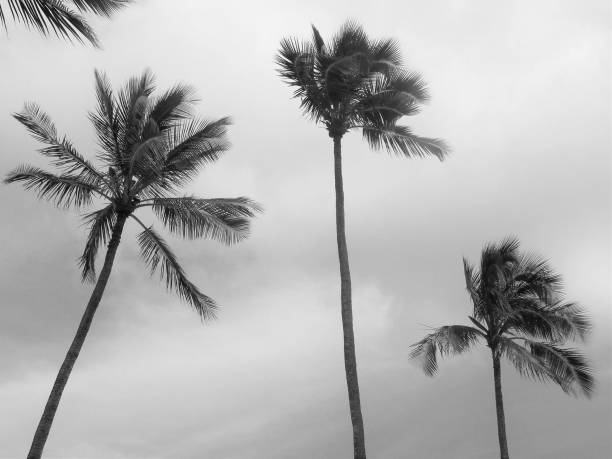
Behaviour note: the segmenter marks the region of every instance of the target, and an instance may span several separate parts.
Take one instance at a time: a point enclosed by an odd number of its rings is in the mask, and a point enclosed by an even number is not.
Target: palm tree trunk
[[[495,394],[498,430],[498,435],[500,450],[500,455],[501,459],[509,459],[509,456],[507,443],[505,421],[502,392],[501,383],[501,377],[500,358],[496,355],[493,349],[493,360],[494,378]]]
[[[51,428],[58,405],[67,382],[86,337],[109,278],[127,215],[119,213],[109,242],[104,264],[79,325],[75,336],[63,362],[55,381],[33,439],[27,459],[40,459]]]
[[[341,312],[343,329],[345,370],[346,376],[353,433],[354,459],[366,459],[363,419],[361,411],[353,326],[351,281],[345,230],[344,207],[344,198],[341,157],[341,141],[340,137],[334,137],[334,155],[335,177],[337,238],[341,283]]]

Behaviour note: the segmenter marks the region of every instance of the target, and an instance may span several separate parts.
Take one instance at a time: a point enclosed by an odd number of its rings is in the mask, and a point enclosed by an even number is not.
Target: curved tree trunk
[[[341,141],[340,137],[334,137],[334,146],[335,185],[336,199],[336,214],[337,240],[341,282],[341,311],[343,330],[345,368],[353,433],[354,459],[366,459],[363,419],[361,411],[353,326],[351,280],[345,231],[344,208],[344,198],[341,157]]]
[[[62,394],[85,339],[109,278],[127,215],[120,214],[117,219],[109,242],[104,264],[79,325],[76,334],[59,371],[35,433],[27,459],[40,459]]]
[[[498,435],[500,450],[500,459],[509,459],[509,456],[507,443],[505,421],[502,392],[501,383],[501,378],[500,357],[495,355],[495,351],[493,351],[493,362],[494,376],[495,396],[497,417]]]

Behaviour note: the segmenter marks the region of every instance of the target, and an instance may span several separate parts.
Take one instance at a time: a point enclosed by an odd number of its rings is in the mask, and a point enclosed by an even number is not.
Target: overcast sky
[[[508,364],[502,367],[509,447],[513,459],[604,458],[612,452],[610,271],[611,14],[609,1],[314,1],[224,2],[140,0],[111,20],[93,20],[104,49],[72,45],[12,27],[0,36],[0,171],[3,175],[22,162],[44,163],[35,153],[36,145],[11,115],[27,101],[37,101],[87,157],[95,154],[95,137],[86,115],[95,105],[93,69],[106,70],[115,87],[149,66],[162,90],[179,81],[194,85],[200,97],[199,114],[209,117],[233,116],[232,150],[202,173],[188,191],[206,197],[246,195],[262,203],[267,211],[254,223],[250,240],[229,248],[211,241],[170,241],[191,278],[222,306],[218,321],[203,326],[195,313],[148,275],[138,256],[134,227],[127,228],[104,299],[62,399],[45,451],[48,458],[197,458],[236,459],[349,458],[353,450],[343,367],[333,193],[332,146],[326,131],[303,118],[290,90],[275,74],[274,55],[284,36],[309,37],[311,22],[328,38],[349,17],[361,22],[371,37],[397,38],[409,69],[421,72],[431,88],[432,100],[422,113],[405,121],[421,135],[444,138],[454,150],[448,160],[408,160],[370,151],[357,132],[344,138],[347,231],[353,281],[357,355],[369,458],[489,459],[498,455],[491,361],[486,347],[441,363],[438,376],[428,379],[408,359],[409,345],[421,338],[430,326],[465,322],[471,309],[464,287],[461,256],[477,261],[482,245],[513,233],[525,248],[545,256],[564,277],[568,299],[579,301],[591,314],[596,327],[585,349],[594,365],[598,387],[592,400],[568,398],[559,388],[521,379]],[[75,331],[92,286],[80,284],[76,260],[83,248],[84,231],[77,214],[58,210],[15,185],[0,188],[2,210],[0,268],[0,458],[24,457],[54,378]]]

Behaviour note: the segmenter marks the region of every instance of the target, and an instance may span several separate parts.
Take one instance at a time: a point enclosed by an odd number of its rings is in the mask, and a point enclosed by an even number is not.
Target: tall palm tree
[[[515,367],[521,375],[542,381],[551,381],[559,385],[563,391],[574,395],[580,393],[590,396],[593,388],[592,372],[584,356],[575,349],[563,347],[566,342],[577,338],[584,340],[590,329],[590,321],[581,308],[574,303],[563,301],[561,277],[553,271],[546,261],[533,255],[519,253],[519,241],[514,238],[507,238],[499,243],[486,245],[482,251],[480,269],[476,270],[464,259],[464,271],[467,290],[473,304],[473,315],[467,316],[474,326],[460,325],[451,325],[438,328],[414,345],[411,357],[421,359],[424,372],[432,377],[437,369],[437,354],[443,355],[463,353],[479,342],[484,342],[490,349],[492,357],[500,455],[502,459],[509,459],[501,384],[501,357],[507,358]]]
[[[366,458],[364,431],[360,400],[354,340],[351,293],[351,280],[345,231],[344,196],[341,157],[341,143],[345,134],[352,130],[360,130],[372,149],[383,149],[407,157],[434,156],[442,160],[448,149],[441,140],[416,136],[408,127],[396,124],[404,116],[414,115],[428,98],[426,86],[418,74],[406,71],[402,66],[398,43],[392,39],[370,40],[360,25],[347,21],[329,43],[325,42],[317,29],[313,25],[311,42],[302,42],[293,38],[282,40],[277,60],[281,77],[295,89],[294,97],[301,99],[301,107],[306,115],[326,128],[333,141],[337,237],[341,282],[341,311],[343,327],[345,367],[354,440],[354,458]]]
[[[102,16],[109,17],[116,11],[127,5],[133,0],[7,0],[0,0],[0,21],[6,29],[6,11],[10,11],[11,16],[14,21],[22,23],[27,27],[36,29],[45,36],[51,33],[69,40],[74,39],[82,43],[84,39],[98,47],[98,40],[95,33],[80,13],[90,13]]]
[[[39,152],[49,158],[59,172],[50,172],[28,165],[21,166],[6,176],[5,183],[21,182],[26,189],[36,191],[39,197],[53,202],[59,207],[80,209],[95,203],[98,209],[83,216],[90,229],[80,261],[83,279],[96,283],[72,343],[57,376],[34,437],[28,458],[40,458],[61,396],[89,329],[107,283],[126,221],[131,218],[142,230],[137,237],[142,257],[152,274],[158,270],[166,285],[192,306],[202,319],[213,318],[217,304],[188,279],[172,250],[153,227],[144,223],[135,213],[139,209],[149,208],[170,232],[186,238],[210,238],[229,244],[240,241],[248,235],[249,220],[259,209],[258,205],[245,197],[204,199],[192,196],[175,196],[181,187],[194,178],[202,167],[217,160],[228,147],[225,137],[230,118],[207,121],[196,118],[193,112],[193,90],[187,86],[178,85],[154,98],[154,78],[148,70],[139,77],[134,77],[115,95],[105,75],[95,72],[98,107],[90,116],[101,148],[97,156],[103,168],[98,168],[78,152],[66,138],[58,135],[52,120],[34,104],[27,104],[22,112],[14,115],[33,137],[45,146]],[[102,269],[95,282],[95,261],[98,250],[105,243],[107,250]]]

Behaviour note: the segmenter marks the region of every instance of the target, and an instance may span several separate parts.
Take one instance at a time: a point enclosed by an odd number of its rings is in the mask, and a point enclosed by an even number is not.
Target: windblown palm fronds
[[[463,353],[479,342],[487,345],[491,350],[494,364],[500,440],[501,458],[508,458],[503,410],[499,361],[502,356],[508,359],[521,375],[535,380],[553,382],[565,392],[574,395],[582,394],[590,398],[593,390],[593,376],[587,360],[578,350],[564,345],[569,341],[585,339],[591,329],[590,321],[584,311],[576,303],[564,301],[561,277],[555,273],[546,261],[534,255],[519,253],[519,241],[514,238],[507,238],[499,243],[486,245],[483,250],[479,269],[475,269],[467,260],[463,260],[466,285],[473,307],[473,313],[468,317],[472,325],[450,325],[437,328],[413,346],[411,357],[421,361],[424,372],[431,376],[437,372],[437,356]]]
[[[391,39],[371,40],[359,24],[349,21],[342,26],[337,34],[326,44],[316,27],[312,26],[312,41],[302,41],[292,38],[283,39],[277,58],[280,76],[294,89],[294,97],[300,98],[302,111],[313,120],[324,125],[332,138],[340,138],[350,130],[358,129],[373,149],[383,149],[406,156],[433,156],[443,160],[449,149],[442,140],[417,136],[408,127],[396,124],[402,117],[417,114],[422,106],[429,98],[427,87],[421,76],[404,68],[398,43]]]

